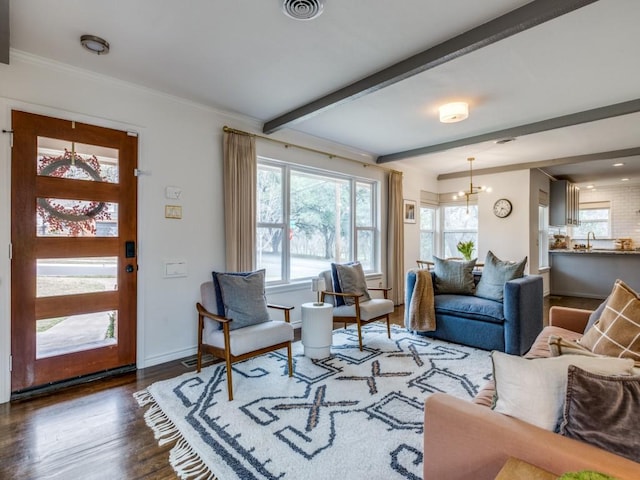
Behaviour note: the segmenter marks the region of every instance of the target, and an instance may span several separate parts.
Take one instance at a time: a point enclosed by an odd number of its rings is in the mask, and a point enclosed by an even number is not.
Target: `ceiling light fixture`
[[[624,166],[624,163],[620,163],[622,162],[613,164],[614,167],[619,167]]]
[[[465,102],[454,102],[443,105],[439,107],[439,116],[440,122],[445,123],[453,123],[462,121],[468,118],[469,114],[469,105]]]
[[[95,36],[91,35],[81,35],[80,41],[83,47],[89,51],[98,55],[104,55],[108,54],[110,47],[108,42],[100,37]]]
[[[516,140],[516,138],[514,137],[509,137],[501,139],[495,141],[495,144],[499,144],[500,145],[512,142]]]
[[[306,21],[314,19],[318,17],[323,13],[324,5],[324,0],[283,0],[282,5],[282,10],[284,14],[293,19]]]
[[[629,181],[629,178],[622,178],[621,180],[622,182],[626,182]]]
[[[587,185],[586,188],[589,189],[593,189],[594,187],[594,185],[590,184],[591,185]]]
[[[470,179],[469,190],[465,191],[461,191],[453,197],[455,201],[456,200],[464,196],[466,199],[466,205],[467,215],[469,212],[469,198],[473,195],[477,194],[484,191],[487,192],[491,192],[491,187],[488,188],[484,186],[473,186],[473,172],[472,165],[475,158],[473,157],[468,157],[469,167],[469,175]]]

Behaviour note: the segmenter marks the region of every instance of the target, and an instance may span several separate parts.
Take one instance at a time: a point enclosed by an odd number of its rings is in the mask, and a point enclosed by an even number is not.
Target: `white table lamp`
[[[316,306],[320,306],[324,304],[320,300],[320,296],[321,292],[325,290],[326,285],[323,277],[312,278],[311,287],[311,291],[316,292],[317,294],[317,301],[313,303]]]

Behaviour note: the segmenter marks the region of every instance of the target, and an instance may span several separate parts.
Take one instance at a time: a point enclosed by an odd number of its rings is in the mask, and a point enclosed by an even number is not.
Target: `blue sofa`
[[[538,275],[529,275],[504,283],[504,303],[470,295],[446,294],[435,294],[436,330],[431,332],[414,332],[418,334],[488,350],[497,350],[516,355],[521,355],[527,352],[543,327],[543,284],[542,277]],[[405,307],[405,326],[409,329],[409,307],[416,281],[416,272],[412,270],[407,273]],[[475,284],[479,281],[481,274],[474,273]]]

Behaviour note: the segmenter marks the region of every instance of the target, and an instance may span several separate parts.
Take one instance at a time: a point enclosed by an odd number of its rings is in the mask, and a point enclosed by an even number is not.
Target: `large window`
[[[477,255],[478,241],[477,243],[478,219],[478,209],[477,205],[456,204],[442,206],[441,210],[443,219],[443,255],[445,258],[456,257],[462,257],[456,248],[459,241],[473,241],[475,245],[474,256]]]
[[[435,243],[436,211],[435,207],[420,206],[420,259],[430,261],[435,253]]]
[[[377,182],[261,159],[258,165],[257,200],[258,204],[257,235],[257,267],[266,269],[268,283],[286,283],[310,278],[329,268],[331,262],[361,261],[365,272],[375,271],[377,267],[378,250],[377,203]]]
[[[579,209],[579,225],[573,227],[573,238],[586,238],[589,232],[593,232],[597,238],[611,238],[610,206],[610,202],[591,202],[589,203],[581,203]]]

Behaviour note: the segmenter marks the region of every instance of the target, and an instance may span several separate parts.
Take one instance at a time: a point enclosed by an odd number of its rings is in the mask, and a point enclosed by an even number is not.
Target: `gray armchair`
[[[206,282],[201,285],[201,303],[196,304],[199,322],[198,329],[198,339],[197,372],[201,371],[203,351],[226,361],[226,367],[228,392],[229,400],[233,400],[232,373],[232,363],[244,360],[286,347],[288,358],[288,373],[291,378],[293,372],[292,351],[291,346],[294,336],[293,328],[290,323],[290,312],[294,307],[275,305],[267,305],[267,307],[284,311],[284,321],[273,320],[239,328],[231,329],[232,319],[213,313],[218,311],[216,291],[213,282]]]

